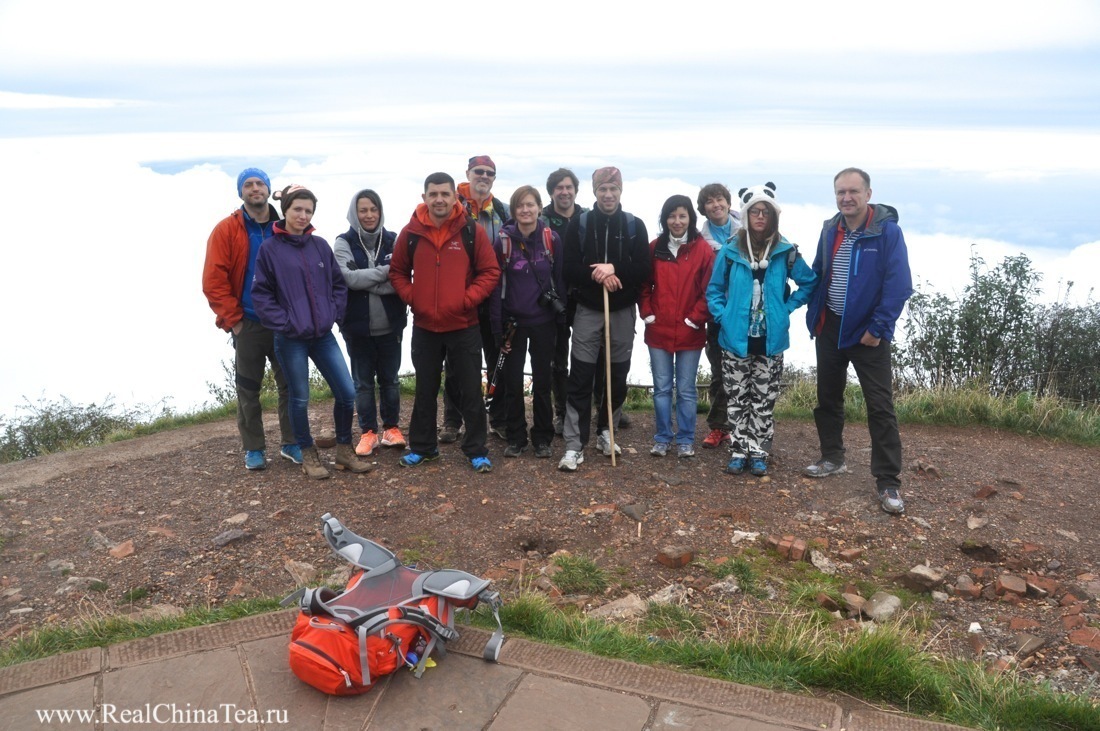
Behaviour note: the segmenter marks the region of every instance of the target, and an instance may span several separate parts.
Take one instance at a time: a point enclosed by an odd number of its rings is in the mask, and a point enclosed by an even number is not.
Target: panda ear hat
[[[772,181],[764,184],[741,189],[738,194],[741,204],[741,226],[746,230],[746,241],[748,241],[748,233],[750,222],[749,209],[757,203],[763,202],[771,207],[777,220],[781,211],[781,207],[776,196],[776,186]],[[751,245],[747,246],[749,254],[751,268],[754,270],[767,268],[769,261],[768,257],[773,244],[779,236],[774,236],[767,244],[765,250],[758,261],[755,255]]]

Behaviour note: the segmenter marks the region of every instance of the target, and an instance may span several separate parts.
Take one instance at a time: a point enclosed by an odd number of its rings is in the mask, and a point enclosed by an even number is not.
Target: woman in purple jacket
[[[355,391],[347,365],[332,332],[333,325],[343,320],[346,307],[347,289],[332,251],[325,239],[313,235],[311,221],[318,200],[312,192],[300,185],[291,185],[276,193],[284,218],[273,225],[273,235],[262,243],[257,258],[252,293],[254,308],[262,324],[274,332],[275,352],[288,382],[290,421],[303,457],[302,469],[309,478],[325,479],[331,475],[321,461],[310,433],[308,418],[309,390],[309,360],[313,361],[335,396],[333,410],[337,442],[335,460],[337,468],[359,473],[368,471],[373,467],[359,459],[351,445],[351,429],[355,403]]]
[[[551,454],[550,443],[554,435],[551,401],[552,361],[557,325],[565,316],[563,265],[560,238],[540,219],[541,199],[537,188],[526,185],[517,189],[511,197],[510,210],[513,217],[503,225],[494,242],[494,247],[501,265],[501,275],[496,289],[490,299],[490,316],[493,332],[506,356],[504,368],[508,447],[504,451],[504,457],[518,458],[529,444],[523,394],[524,365],[529,350],[531,361],[533,426],[529,435],[537,458],[548,458]],[[505,335],[514,328],[510,341]]]

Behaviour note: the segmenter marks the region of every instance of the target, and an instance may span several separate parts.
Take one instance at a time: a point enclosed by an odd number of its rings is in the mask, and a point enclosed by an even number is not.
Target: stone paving
[[[506,640],[498,665],[479,658],[489,633],[464,627],[460,638],[419,681],[406,671],[391,675],[366,694],[353,697],[327,697],[298,681],[287,668],[287,643],[295,613],[287,611],[170,633],[107,647],[81,651],[0,669],[0,731],[29,731],[37,729],[83,729],[105,731],[139,728],[176,729],[293,729],[297,731],[421,731],[426,729],[509,731],[663,731],[682,728],[698,731],[790,731],[798,729],[841,731],[947,731],[960,728],[877,711],[847,712],[830,701],[766,690],[614,660],[518,639]]]

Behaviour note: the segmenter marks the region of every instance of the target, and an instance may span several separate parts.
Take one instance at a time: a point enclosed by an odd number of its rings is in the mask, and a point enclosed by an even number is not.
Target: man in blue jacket
[[[913,290],[906,246],[895,209],[887,205],[870,205],[871,191],[869,174],[857,168],[845,168],[833,178],[838,214],[825,223],[819,240],[813,269],[822,281],[808,307],[807,322],[811,336],[816,338],[818,406],[813,410],[820,443],[821,460],[805,469],[806,476],[823,477],[847,472],[843,442],[844,400],[848,365],[853,364],[866,403],[871,441],[871,468],[882,509],[891,515],[905,512],[899,490],[902,461],[900,437],[893,405],[891,347],[895,324]]]

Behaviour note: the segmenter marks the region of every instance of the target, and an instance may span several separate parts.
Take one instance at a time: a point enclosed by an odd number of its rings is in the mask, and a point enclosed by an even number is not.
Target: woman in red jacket
[[[645,324],[645,341],[649,349],[654,386],[653,394],[656,431],[651,454],[658,457],[666,456],[675,441],[678,457],[694,457],[697,399],[696,380],[701,353],[706,343],[706,324],[709,318],[706,295],[714,260],[714,252],[696,229],[696,215],[691,199],[683,195],[674,195],[664,203],[661,213],[661,234],[651,244],[652,277],[642,290],[639,302],[640,314]],[[676,395],[676,432],[672,427],[672,394],[674,376]]]

